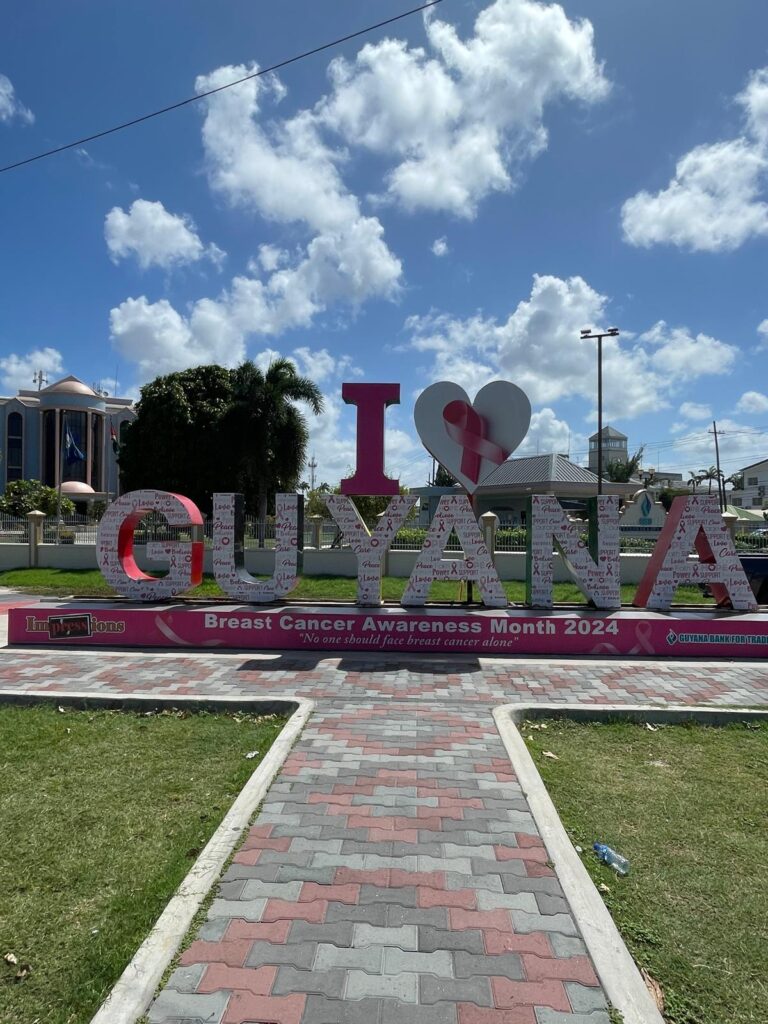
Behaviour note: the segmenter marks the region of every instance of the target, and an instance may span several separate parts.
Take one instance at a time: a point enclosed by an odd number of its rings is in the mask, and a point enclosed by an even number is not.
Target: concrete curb
[[[133,1024],[149,1007],[166,969],[174,957],[198,910],[220,875],[223,868],[305,725],[314,707],[313,701],[298,698],[290,700],[229,698],[224,697],[209,701],[196,697],[157,697],[150,695],[112,698],[85,693],[52,694],[48,691],[22,694],[0,690],[0,702],[29,703],[48,702],[70,706],[147,707],[187,707],[202,706],[219,709],[271,712],[279,708],[297,707],[265,757],[246,783],[220,824],[103,1003],[92,1019],[91,1024]]]
[[[517,726],[525,719],[564,718],[581,721],[625,720],[666,724],[691,721],[714,726],[768,719],[768,711],[747,709],[697,708],[685,705],[660,707],[636,705],[529,704],[515,703],[495,707],[493,714],[499,732],[574,916],[607,997],[622,1014],[625,1024],[664,1024],[664,1019],[656,1007],[630,954],[609,912],[568,836]]]

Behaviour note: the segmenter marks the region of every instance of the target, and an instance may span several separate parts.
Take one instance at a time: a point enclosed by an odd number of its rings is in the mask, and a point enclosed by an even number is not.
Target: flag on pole
[[[65,417],[64,426],[64,440],[65,454],[68,465],[69,464],[85,460],[85,456],[76,443]]]
[[[115,455],[119,454],[119,447],[118,436],[113,424],[110,419],[110,432],[112,448]]]

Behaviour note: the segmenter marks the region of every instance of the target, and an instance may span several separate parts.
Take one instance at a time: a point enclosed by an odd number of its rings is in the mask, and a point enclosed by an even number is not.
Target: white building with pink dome
[[[128,424],[136,418],[132,399],[114,397],[90,387],[71,374],[40,390],[20,390],[14,397],[0,397],[0,494],[9,483],[21,479],[35,479],[57,489],[60,482],[62,493],[76,501],[108,500],[119,494],[119,474],[113,438],[119,443]]]

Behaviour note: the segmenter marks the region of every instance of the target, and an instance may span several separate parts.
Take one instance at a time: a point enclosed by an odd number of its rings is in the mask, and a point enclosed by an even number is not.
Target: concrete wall
[[[307,549],[304,553],[303,574],[308,576],[327,575],[356,578],[357,572],[357,558],[350,549]],[[38,563],[41,568],[74,569],[97,569],[95,545],[83,544],[61,545],[42,544],[38,550]],[[525,580],[526,554],[522,552],[498,552],[496,556],[496,566],[502,580]],[[28,543],[0,544],[0,570],[29,567],[29,550]],[[637,585],[651,556],[633,553],[621,555],[621,582]],[[387,556],[386,575],[408,577],[412,572],[418,553],[414,551],[390,551]],[[274,557],[271,551],[254,549],[245,551],[246,568],[255,575],[269,575],[273,570]],[[556,583],[571,580],[560,556],[555,555],[554,576]],[[135,548],[137,564],[145,571],[160,565],[150,562],[143,547]],[[212,573],[212,551],[206,548],[204,560],[204,572]]]

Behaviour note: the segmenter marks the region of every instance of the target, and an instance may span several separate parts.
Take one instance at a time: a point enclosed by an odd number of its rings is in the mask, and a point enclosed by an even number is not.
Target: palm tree
[[[718,470],[716,466],[710,466],[709,468],[700,470],[699,474],[700,482],[707,481],[709,482],[708,490],[708,494],[711,494],[713,482],[718,481],[722,475]]]
[[[699,474],[694,471],[689,471],[688,485],[692,488],[693,493],[695,494],[698,486],[702,481],[702,479]]]
[[[274,360],[265,373],[250,360],[233,370],[233,402],[228,425],[234,436],[251,438],[250,445],[232,446],[231,450],[243,452],[236,468],[237,483],[245,495],[247,504],[256,505],[260,528],[260,547],[264,544],[263,525],[267,516],[270,498],[278,491],[294,489],[306,461],[309,432],[304,417],[294,402],[305,402],[315,415],[323,411],[323,398],[318,386],[308,378],[297,374],[295,364],[283,357]]]
[[[733,490],[744,490],[744,474],[737,472],[726,478],[724,482],[732,485]]]
[[[641,446],[633,455],[626,460],[610,460],[605,464],[603,474],[604,479],[614,482],[627,482],[631,480],[638,471],[641,464],[644,450],[644,446]]]

